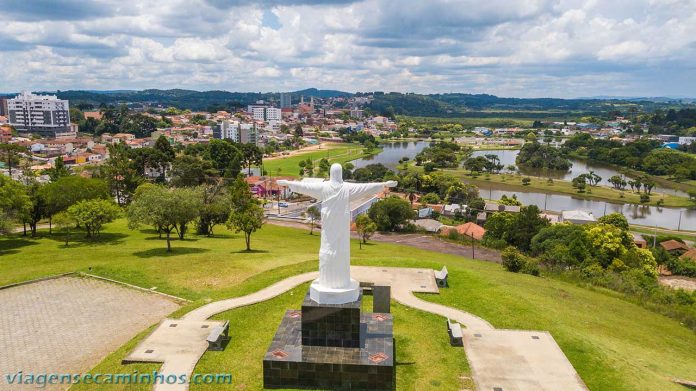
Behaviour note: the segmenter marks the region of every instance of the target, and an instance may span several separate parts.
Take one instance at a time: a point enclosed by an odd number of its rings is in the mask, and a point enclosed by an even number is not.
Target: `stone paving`
[[[90,278],[62,277],[13,287],[0,290],[0,377],[0,390],[8,389],[5,376],[22,370],[26,373],[85,373],[101,361],[105,356],[133,338],[137,334],[179,308],[179,304],[163,296],[128,288],[115,284]],[[53,386],[46,389],[65,389],[65,386]],[[30,389],[12,385],[11,389]]]

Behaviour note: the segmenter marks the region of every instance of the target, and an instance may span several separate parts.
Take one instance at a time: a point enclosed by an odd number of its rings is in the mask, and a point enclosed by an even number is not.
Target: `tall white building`
[[[281,121],[282,119],[282,110],[279,108],[268,107],[265,111],[265,121]]]
[[[233,141],[237,142],[239,133],[238,132],[239,126],[239,122],[233,121],[224,120],[220,125],[220,139],[229,139]]]
[[[55,136],[56,133],[62,133],[70,131],[69,101],[59,99],[54,95],[38,95],[25,91],[13,98],[7,100],[7,107],[9,123],[21,132],[30,132],[37,133],[48,136]]]
[[[282,109],[277,108],[265,106],[250,105],[248,108],[248,112],[252,114],[253,119],[257,121],[280,121],[282,118]]]
[[[258,135],[256,126],[252,123],[241,123],[237,121],[228,121],[226,120],[217,125],[213,133],[215,138],[228,139],[234,142],[247,144],[250,143],[257,145],[258,141]],[[219,128],[219,134],[217,131]]]

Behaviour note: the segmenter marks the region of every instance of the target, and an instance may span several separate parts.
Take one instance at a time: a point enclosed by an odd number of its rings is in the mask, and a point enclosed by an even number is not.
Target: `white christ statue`
[[[311,299],[320,304],[341,304],[356,301],[359,295],[359,283],[350,278],[350,225],[351,219],[350,200],[363,196],[377,194],[386,187],[393,187],[397,185],[397,181],[392,181],[377,183],[349,183],[343,181],[341,165],[336,163],[331,166],[330,173],[330,180],[326,182],[306,182],[279,180],[278,184],[282,186],[288,186],[292,192],[304,194],[321,201],[321,244],[319,254],[319,278],[311,283],[310,294]]]

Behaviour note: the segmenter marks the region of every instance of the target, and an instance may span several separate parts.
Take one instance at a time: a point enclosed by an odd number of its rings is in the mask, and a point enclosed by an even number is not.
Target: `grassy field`
[[[332,163],[338,163],[343,164],[350,161],[370,155],[365,152],[363,147],[357,144],[330,143],[328,144],[322,144],[322,149],[309,151],[298,153],[290,156],[278,158],[270,160],[264,160],[264,168],[270,175],[275,176],[280,175],[297,177],[300,169],[299,162],[310,158],[314,162],[316,167],[319,160],[326,158]],[[380,149],[376,149],[372,153],[379,153]]]
[[[629,190],[620,191],[607,186],[587,186],[586,191],[579,194],[570,181],[565,181],[554,178],[553,183],[549,183],[547,178],[510,174],[500,174],[480,175],[474,178],[466,169],[461,169],[449,170],[445,169],[444,172],[450,173],[459,177],[466,181],[483,187],[487,183],[495,183],[500,184],[511,190],[524,190],[531,191],[535,190],[548,193],[566,194],[581,198],[615,202],[626,203],[640,204],[640,195]],[[663,199],[664,203],[663,206],[678,207],[689,207],[694,206],[694,202],[685,197],[681,197],[669,194],[653,192],[651,195],[650,202],[646,205],[657,205],[658,200]],[[522,183],[522,179],[527,177],[531,179],[530,185],[525,186]]]
[[[596,390],[680,389],[669,381],[670,377],[696,379],[696,334],[669,318],[653,313],[623,299],[617,294],[602,290],[592,290],[554,279],[506,273],[500,265],[390,244],[372,243],[359,250],[357,241],[352,241],[352,260],[353,264],[437,268],[448,266],[451,286],[439,295],[421,295],[426,299],[469,311],[486,319],[496,327],[549,330],[587,385]],[[146,287],[157,286],[160,291],[184,297],[194,301],[173,315],[180,315],[211,300],[248,294],[285,277],[316,268],[319,237],[305,231],[268,225],[252,237],[252,253],[243,252],[243,237],[218,230],[221,235],[215,238],[199,237],[173,242],[174,252],[166,255],[164,242],[152,231],[128,231],[122,219],[105,227],[103,238],[95,242],[82,241],[65,249],[58,234],[50,238],[44,231],[38,239],[27,239],[17,236],[0,238],[0,285],[67,271],[82,270]],[[393,305],[397,341],[397,377],[399,390],[457,390],[472,386],[459,378],[471,375],[462,351],[449,347],[441,318],[402,306]],[[260,389],[261,359],[285,309],[298,308],[306,289],[304,285],[267,302],[218,314],[217,319],[230,319],[233,340],[224,352],[206,352],[195,372],[231,372],[236,382],[227,389]],[[157,370],[158,366],[150,364],[121,365],[120,360],[146,335],[146,331],[110,355],[92,371],[101,373]],[[148,387],[122,386],[103,387],[110,390],[144,390]],[[76,391],[90,388],[73,387]]]

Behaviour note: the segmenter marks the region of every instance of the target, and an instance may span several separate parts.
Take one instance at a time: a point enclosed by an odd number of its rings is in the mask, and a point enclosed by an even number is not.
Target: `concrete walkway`
[[[587,389],[567,359],[549,333],[537,331],[496,330],[488,322],[472,314],[449,307],[419,299],[413,293],[439,293],[433,270],[425,269],[352,266],[351,271],[352,277],[364,283],[385,284],[391,286],[392,298],[399,303],[455,320],[465,326],[464,337],[466,352],[477,388],[481,390],[583,390]],[[254,293],[245,296],[214,302],[193,310],[178,320],[166,319],[122,361],[127,362],[162,362],[161,374],[165,377],[191,376],[196,364],[207,348],[206,337],[209,329],[220,322],[206,320],[218,313],[268,300],[302,284],[317,278],[319,272],[310,272],[287,278]],[[154,391],[188,391],[188,384],[156,384]],[[434,337],[441,337],[439,333],[446,334],[445,323],[443,319],[442,330],[433,330]]]

